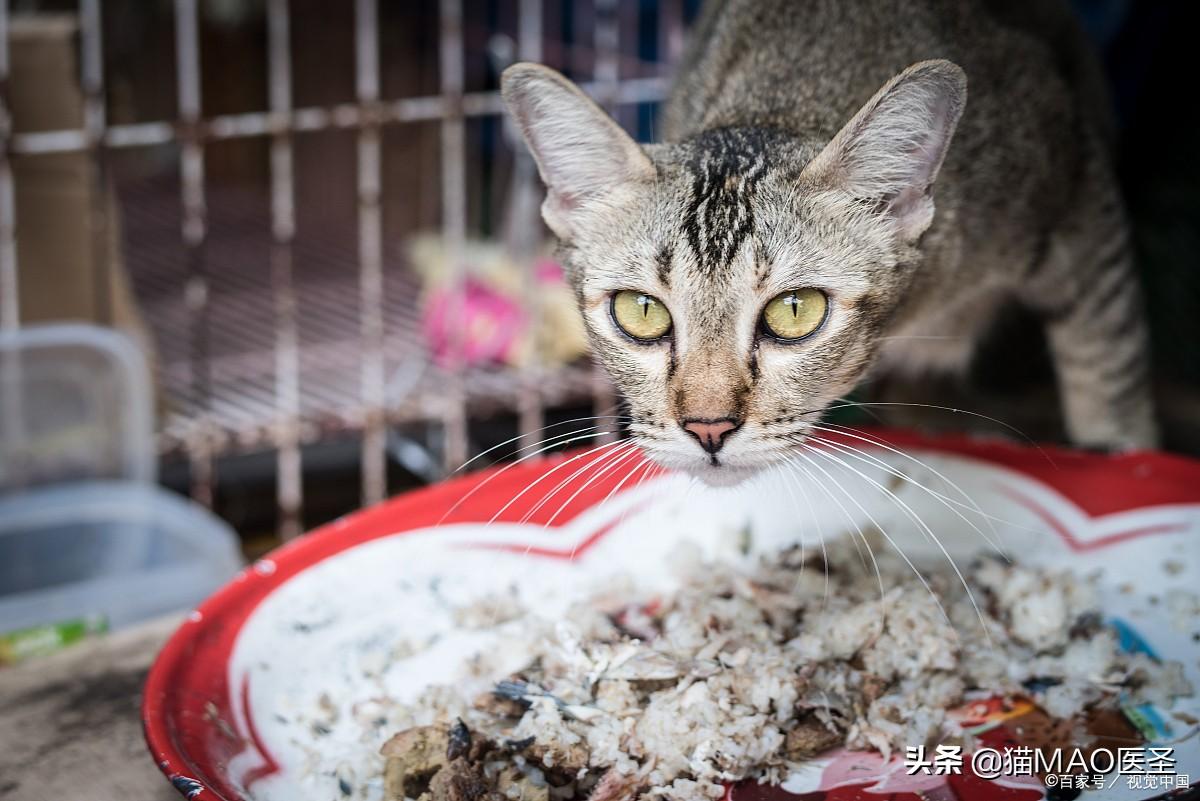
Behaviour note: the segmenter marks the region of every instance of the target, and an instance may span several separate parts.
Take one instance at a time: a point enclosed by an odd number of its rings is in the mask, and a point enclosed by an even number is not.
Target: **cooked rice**
[[[460,721],[477,741],[493,744],[478,768],[499,797],[604,798],[716,799],[726,783],[747,779],[780,782],[794,764],[835,746],[878,751],[886,757],[909,746],[971,742],[947,713],[970,699],[995,695],[1030,698],[1053,717],[1070,719],[1097,705],[1123,702],[1164,704],[1191,691],[1179,665],[1120,650],[1115,632],[1103,624],[1093,583],[1065,573],[1010,564],[995,558],[982,557],[963,572],[973,598],[950,566],[917,574],[889,549],[876,548],[873,560],[847,539],[829,544],[827,555],[793,548],[763,557],[753,569],[703,561],[696,549],[682,549],[676,563],[681,589],[667,598],[630,594],[622,608],[603,598],[575,605],[561,621],[550,622],[517,609],[506,598],[498,617],[516,620],[504,630],[519,639],[516,650],[531,657],[517,676],[491,675],[500,692],[469,698],[458,687],[434,687],[414,706],[389,711],[388,724],[403,729],[436,723],[444,733]],[[515,767],[522,782],[495,779]],[[461,616],[480,626],[482,607]]]

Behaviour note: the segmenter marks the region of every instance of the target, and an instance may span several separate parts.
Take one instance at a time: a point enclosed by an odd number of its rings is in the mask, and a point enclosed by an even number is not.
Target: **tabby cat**
[[[629,402],[632,434],[654,460],[716,483],[730,483],[785,457],[809,434],[827,406],[853,389],[872,369],[917,373],[963,370],[998,311],[1014,301],[1037,313],[1054,359],[1068,434],[1077,445],[1109,449],[1152,446],[1157,438],[1148,380],[1146,325],[1132,264],[1129,230],[1110,162],[1110,128],[1100,109],[1098,70],[1064,5],[1033,0],[711,0],[701,13],[662,120],[663,143],[640,146],[571,82],[545,66],[512,65],[501,78],[505,100],[536,161],[548,192],[542,210],[580,304],[594,350]]]

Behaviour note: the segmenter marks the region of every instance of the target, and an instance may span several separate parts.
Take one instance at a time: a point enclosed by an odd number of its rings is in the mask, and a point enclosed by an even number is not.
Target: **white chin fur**
[[[723,462],[713,465],[707,457],[681,458],[677,454],[664,459],[649,452],[650,458],[668,468],[691,475],[709,486],[724,487],[736,485],[755,475],[770,463],[748,465],[743,463],[731,464]]]
[[[710,457],[691,443],[683,443],[683,448],[665,447],[643,442],[643,452],[654,462],[673,471],[685,473],[712,487],[727,487],[742,483],[783,459],[783,455],[777,452],[718,454],[715,466]]]
[[[733,466],[722,464],[715,466],[706,461],[698,461],[694,468],[690,468],[686,471],[710,486],[720,487],[731,486],[741,483],[759,472],[760,467]]]

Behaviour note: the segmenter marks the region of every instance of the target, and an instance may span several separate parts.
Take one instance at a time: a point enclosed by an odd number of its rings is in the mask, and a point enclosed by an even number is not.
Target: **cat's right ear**
[[[966,76],[961,68],[945,59],[915,63],[888,82],[843,128],[803,172],[816,183],[835,187],[873,208],[891,223],[898,237],[907,242],[916,241],[932,222],[934,210],[932,189],[967,99]]]
[[[547,189],[547,196],[542,208],[543,218],[554,233],[563,240],[571,240],[574,213],[585,203],[602,197],[631,182],[654,179],[654,166],[636,142],[623,131],[617,123],[570,81],[552,69],[531,63],[518,63],[507,68],[501,76],[502,96],[532,153]]]

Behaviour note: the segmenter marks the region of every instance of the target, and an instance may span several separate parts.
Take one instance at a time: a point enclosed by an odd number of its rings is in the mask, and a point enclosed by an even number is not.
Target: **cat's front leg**
[[[1108,183],[1095,188],[1089,207],[1078,208],[1073,220],[1052,236],[1049,258],[1030,288],[1030,304],[1041,310],[1057,375],[1068,435],[1075,445],[1106,450],[1121,450],[1154,447],[1158,442],[1158,430],[1154,412],[1148,330],[1142,294],[1134,270],[1130,235],[1115,188]]]
[[[1099,290],[1081,298],[1077,309],[1047,322],[1047,334],[1055,365],[1068,435],[1073,443],[1080,446],[1108,450],[1156,447],[1158,438],[1150,378],[1150,354],[1140,292],[1132,276],[1110,279],[1121,286],[1109,288],[1119,296],[1106,302]]]

